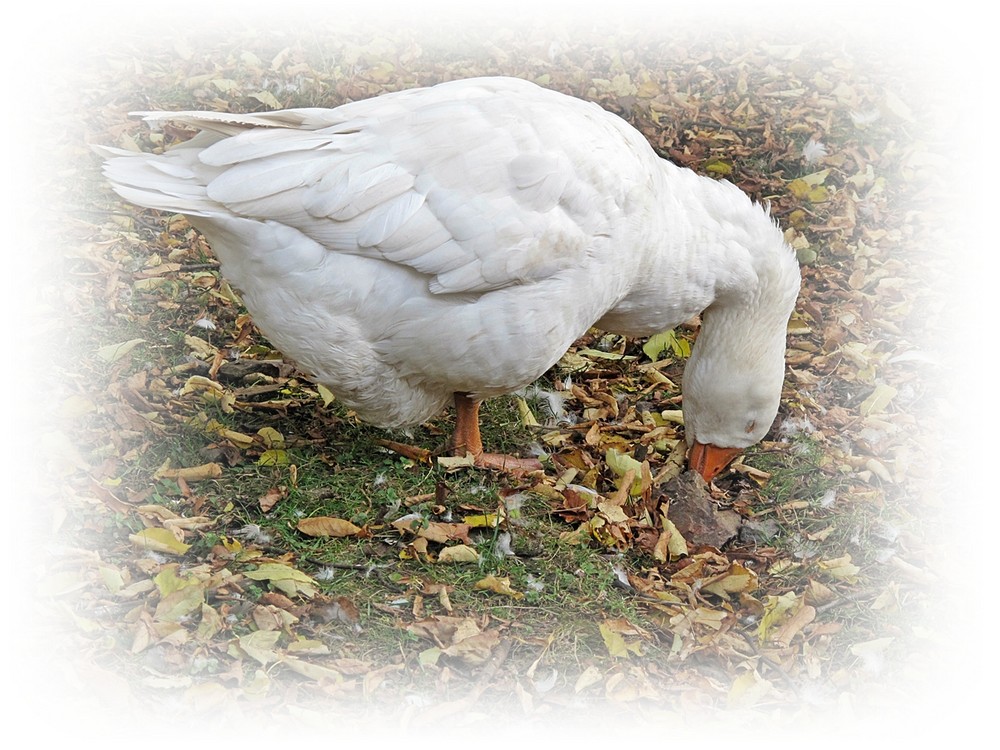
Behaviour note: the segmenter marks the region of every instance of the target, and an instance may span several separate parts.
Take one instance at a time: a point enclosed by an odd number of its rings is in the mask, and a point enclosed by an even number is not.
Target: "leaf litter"
[[[69,376],[57,387],[69,419],[47,458],[65,504],[61,532],[77,531],[75,547],[50,560],[40,585],[76,643],[88,643],[101,628],[120,635],[117,662],[134,685],[156,693],[193,690],[275,700],[305,688],[316,697],[392,702],[414,689],[438,694],[441,712],[458,683],[533,716],[573,699],[630,706],[786,707],[803,713],[802,690],[867,695],[875,678],[897,673],[910,631],[898,601],[929,610],[934,558],[914,521],[922,479],[934,472],[921,437],[919,404],[934,391],[917,364],[934,333],[919,311],[934,299],[902,248],[920,247],[933,192],[919,180],[919,165],[934,156],[912,132],[917,125],[903,68],[867,66],[862,50],[822,43],[777,49],[750,37],[678,42],[626,30],[597,40],[584,34],[552,57],[539,34],[501,28],[468,36],[456,56],[415,31],[331,33],[322,56],[300,39],[281,47],[246,30],[239,56],[227,45],[154,46],[110,56],[108,65],[78,71],[87,84],[72,95],[84,113],[90,141],[159,149],[174,133],[152,134],[125,116],[129,109],[204,108],[235,111],[337,103],[452,77],[498,73],[519,75],[592,100],[628,118],[662,155],[704,174],[727,178],[770,206],[803,264],[803,294],[789,327],[788,380],[774,432],[708,488],[684,473],[679,383],[699,321],[639,342],[590,331],[534,389],[504,406],[522,425],[499,430],[496,438],[538,443],[552,458],[543,475],[516,484],[432,460],[447,427],[428,425],[414,437],[367,432],[322,389],[284,362],[252,326],[201,238],[182,220],[115,203],[90,165],[90,193],[67,199],[91,219],[66,221],[65,330],[79,337],[90,383]],[[885,523],[907,529],[902,539],[876,532]],[[932,269],[944,261],[926,252],[919,259]]]

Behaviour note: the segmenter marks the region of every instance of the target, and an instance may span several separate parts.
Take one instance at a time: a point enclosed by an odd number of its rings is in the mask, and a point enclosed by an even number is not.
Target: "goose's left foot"
[[[456,423],[452,446],[453,454],[460,457],[471,453],[474,458],[474,465],[479,468],[502,471],[516,476],[543,469],[542,464],[535,458],[523,458],[502,454],[484,452],[479,426],[478,416],[480,403],[464,393],[455,393],[454,398],[456,410]]]

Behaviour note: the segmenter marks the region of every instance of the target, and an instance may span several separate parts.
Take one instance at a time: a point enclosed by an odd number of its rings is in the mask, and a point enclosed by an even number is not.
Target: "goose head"
[[[791,251],[782,241],[753,275],[754,281],[736,294],[722,294],[702,314],[702,327],[683,374],[683,407],[689,466],[709,482],[745,449],[761,440],[769,430],[778,412],[784,375],[787,323],[799,291],[800,277],[797,263]]]
[[[683,406],[686,438],[689,446],[689,468],[698,471],[708,483],[746,448],[759,442],[769,430],[778,412],[783,374],[781,368],[764,367],[762,361],[750,368],[733,356],[714,357],[698,355],[694,350],[685,371]]]

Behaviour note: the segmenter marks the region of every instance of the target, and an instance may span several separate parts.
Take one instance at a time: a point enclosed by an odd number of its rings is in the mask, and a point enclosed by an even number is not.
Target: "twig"
[[[742,637],[750,649],[753,655],[777,674],[781,680],[793,693],[797,697],[799,697],[799,687],[777,662],[761,653],[748,634],[742,631],[737,630],[736,633]]]

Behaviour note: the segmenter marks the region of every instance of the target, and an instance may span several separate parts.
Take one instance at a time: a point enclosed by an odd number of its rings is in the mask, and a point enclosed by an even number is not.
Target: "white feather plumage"
[[[658,158],[636,129],[598,106],[510,78],[462,80],[352,103],[332,110],[308,109],[245,115],[214,113],[145,113],[150,121],[174,120],[202,131],[193,140],[157,156],[104,149],[106,174],[120,196],[139,205],[186,214],[207,238],[261,329],[284,352],[369,422],[398,427],[432,418],[457,391],[487,397],[516,390],[538,378],[592,325],[636,336],[668,329],[704,311],[704,328],[685,378],[686,421],[691,438],[742,447],[760,438],[775,416],[783,371],[784,328],[798,289],[798,265],[769,216],[733,186],[698,176]]]

